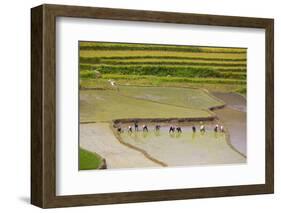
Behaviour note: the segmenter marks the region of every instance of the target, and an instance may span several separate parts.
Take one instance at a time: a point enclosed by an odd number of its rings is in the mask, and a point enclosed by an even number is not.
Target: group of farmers
[[[169,133],[175,133],[173,132],[182,133],[182,128],[179,126],[175,126],[171,125],[169,129]],[[214,128],[214,132],[224,132],[224,126],[216,124]],[[200,126],[199,131],[202,133],[206,132],[206,129],[202,122],[200,122]],[[134,122],[134,131],[139,131],[139,124],[136,122]],[[142,131],[144,132],[148,132],[148,126],[144,124],[143,126],[142,124]],[[128,132],[132,133],[133,131],[133,126],[129,125],[127,129],[128,131]],[[156,131],[160,131],[160,126],[161,125],[157,124],[154,129]],[[192,128],[193,133],[197,132],[196,131],[196,126],[193,125]],[[117,130],[119,133],[123,132],[122,128],[120,127],[118,127]]]

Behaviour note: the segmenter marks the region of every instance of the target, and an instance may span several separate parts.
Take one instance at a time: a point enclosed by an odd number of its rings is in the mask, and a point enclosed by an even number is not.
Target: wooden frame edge
[[[274,19],[270,19],[265,29],[266,51],[265,49],[266,54],[265,58],[266,64],[266,110],[265,122],[266,126],[266,137],[265,135],[266,147],[265,153],[266,159],[266,169],[265,167],[266,175],[266,184],[270,193],[274,193]]]
[[[37,206],[43,207],[43,198],[44,200],[43,191],[43,170],[42,166],[43,152],[42,143],[43,145],[42,136],[42,80],[43,46],[43,9],[42,5],[32,9],[31,12],[31,203]]]

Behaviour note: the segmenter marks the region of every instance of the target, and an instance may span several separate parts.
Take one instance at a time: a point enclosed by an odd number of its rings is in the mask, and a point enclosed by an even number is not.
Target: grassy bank
[[[165,77],[145,76],[133,76],[115,75],[110,74],[102,76],[104,78],[94,79],[84,79],[80,81],[80,89],[107,89],[111,90],[113,89],[108,82],[109,79],[113,79],[117,81],[118,85],[149,86],[169,87],[188,88],[199,88],[206,89],[212,92],[237,92],[242,94],[246,94],[246,88],[245,81],[241,81],[239,80],[235,81],[226,80],[223,84],[221,79],[210,79],[206,78],[204,79],[200,78],[196,79],[192,78]],[[216,83],[219,81],[221,83]]]
[[[157,50],[164,51],[186,52],[190,52],[211,53],[218,53],[233,54],[237,54],[246,53],[246,50],[243,48],[226,48],[220,47],[221,48],[204,47],[194,46],[172,45],[166,45],[144,44],[139,44],[119,43],[115,43],[95,42],[80,42],[80,50],[118,50],[131,51],[140,50],[153,51]]]
[[[210,78],[233,79],[239,79],[241,80],[246,79],[246,73],[244,72],[218,71],[212,68],[194,67],[175,67],[171,68],[166,66],[138,66],[134,67],[126,66],[101,66],[93,67],[91,66],[86,68],[92,68],[92,70],[80,70],[80,78],[95,78],[94,74],[98,72],[104,74],[123,75],[128,78],[129,75],[142,76],[147,75],[151,76],[168,77],[179,77],[200,78]],[[85,65],[80,65],[83,66]]]
[[[118,85],[127,85],[150,86],[158,86],[181,87],[191,87],[200,88],[211,89],[211,91],[229,91],[230,87],[232,92],[236,90],[241,88],[241,87],[245,88],[246,80],[234,79],[208,78],[199,78],[177,77],[172,77],[162,76],[162,77],[147,75],[143,76],[137,75],[128,75],[108,74],[104,74],[101,78],[95,79],[90,79],[81,77],[80,84],[80,89],[94,88],[98,88],[113,89],[108,82],[109,79],[112,79],[116,81]],[[85,74],[93,75],[92,73]]]
[[[102,159],[98,154],[91,152],[88,151],[84,149],[80,148],[79,149],[79,169],[82,170],[97,169],[102,163]]]
[[[180,56],[182,55],[174,56],[170,55],[172,56],[167,55],[162,56],[154,55],[156,56],[150,55],[130,56],[131,55],[125,56],[100,56],[96,55],[98,56],[89,57],[83,56],[85,57],[80,57],[80,63],[95,63],[99,62],[100,63],[107,60],[137,60],[146,60],[150,59],[155,60],[155,59],[166,60],[180,60],[207,61],[214,61],[233,62],[246,62],[246,58],[219,58],[203,57],[189,56],[191,57],[185,56]],[[85,52],[81,51],[82,56],[84,52],[85,55]]]

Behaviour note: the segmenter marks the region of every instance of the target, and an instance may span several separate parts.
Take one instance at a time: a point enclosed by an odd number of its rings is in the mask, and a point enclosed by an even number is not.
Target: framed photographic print
[[[31,203],[42,208],[184,199],[274,193],[274,23],[272,19],[193,14],[55,5],[42,5],[31,9],[31,88],[32,135],[31,146]]]

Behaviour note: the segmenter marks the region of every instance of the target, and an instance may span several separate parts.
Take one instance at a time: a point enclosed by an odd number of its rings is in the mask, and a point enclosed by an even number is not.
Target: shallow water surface
[[[232,93],[214,93],[214,95],[222,100],[226,103],[226,107],[221,109],[216,110],[214,111],[217,115],[218,117],[224,124],[228,130],[230,135],[230,141],[233,146],[240,152],[246,156],[247,154],[247,128],[246,99],[242,96],[238,94]]]
[[[230,147],[227,141],[225,133],[215,133],[211,125],[207,127],[205,134],[198,131],[195,133],[192,132],[191,126],[182,127],[182,133],[169,133],[169,126],[162,126],[160,131],[155,131],[153,126],[148,126],[149,132],[137,131],[130,132],[126,131],[120,134],[121,138],[123,141],[143,150],[153,157],[165,163],[169,166],[186,166],[205,165],[246,163],[246,159],[240,154]]]

